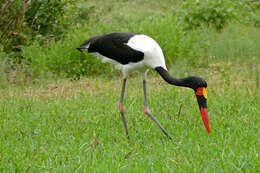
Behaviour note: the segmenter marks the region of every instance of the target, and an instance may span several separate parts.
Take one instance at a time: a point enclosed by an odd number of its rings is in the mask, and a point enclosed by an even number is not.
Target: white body
[[[165,63],[164,56],[162,50],[156,41],[151,38],[151,37],[144,35],[136,35],[129,39],[130,40],[126,44],[133,49],[140,51],[144,53],[144,58],[142,61],[135,63],[131,63],[123,65],[114,60],[105,57],[99,54],[98,55],[102,58],[102,62],[109,62],[115,64],[117,68],[123,72],[125,78],[129,72],[134,71],[138,71],[145,72],[150,68],[154,68],[160,66],[167,70]]]

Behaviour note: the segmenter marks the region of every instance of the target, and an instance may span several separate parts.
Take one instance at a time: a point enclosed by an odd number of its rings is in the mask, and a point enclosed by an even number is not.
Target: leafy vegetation
[[[108,68],[111,66],[101,64],[98,60],[91,55],[83,54],[75,49],[87,38],[93,36],[97,33],[103,33],[115,31],[130,31],[126,28],[117,28],[110,25],[105,25],[101,27],[98,25],[83,31],[75,32],[65,39],[58,42],[53,42],[51,48],[42,48],[40,49],[38,44],[31,46],[24,50],[23,55],[25,57],[30,57],[30,66],[37,70],[42,70],[41,67],[44,67],[44,71],[48,70],[54,73],[63,75],[68,76],[96,74],[98,73],[100,74],[104,72],[101,68]],[[131,25],[135,32],[140,33],[145,33],[156,39],[163,48],[164,48],[167,59],[166,59],[169,64],[173,64],[179,57],[184,56],[190,53],[189,49],[193,46],[190,44],[185,44],[186,40],[185,35],[180,24],[179,25],[176,17],[172,15],[168,15],[159,19],[157,18],[149,18],[145,19],[141,22],[136,25]],[[175,23],[175,25],[169,25],[169,21]],[[168,44],[169,39],[171,39],[172,44]],[[163,32],[166,34],[158,34],[158,32]],[[151,25],[153,26],[151,29]],[[173,44],[178,43],[180,44]]]
[[[259,7],[255,5],[251,5],[243,1],[231,1],[227,0],[209,1],[198,1],[192,0],[184,3],[164,1],[164,3],[136,1],[121,1],[117,3],[99,1],[91,2],[86,2],[78,0],[72,1],[68,0],[64,1],[21,1],[5,1],[2,12],[3,16],[0,26],[3,29],[2,36],[6,36],[2,43],[3,50],[8,56],[8,62],[12,64],[12,68],[16,69],[15,64],[23,63],[24,72],[33,79],[50,76],[54,76],[77,77],[87,75],[102,74],[103,70],[112,69],[110,65],[101,64],[91,55],[84,55],[79,53],[75,49],[83,40],[95,35],[116,31],[132,31],[140,33],[144,33],[153,37],[163,48],[168,66],[171,66],[181,59],[181,62],[196,66],[202,57],[202,60],[206,56],[197,50],[207,50],[212,49],[211,44],[215,44],[208,40],[200,39],[205,37],[211,39],[223,34],[212,31],[212,27],[225,30],[224,26],[240,28],[249,29],[258,25],[257,18]],[[144,5],[144,3],[151,8],[155,8],[158,12],[153,15],[149,10],[139,9],[136,16],[132,9],[135,9],[137,3]],[[256,53],[258,44],[250,40],[253,44],[253,48],[249,47],[243,49],[249,49]],[[206,54],[210,57],[216,57],[215,52]],[[122,14],[118,15],[118,8],[121,8]],[[241,24],[231,24],[236,21]],[[14,31],[18,36],[13,37]],[[133,14],[127,17],[126,13]],[[18,60],[13,58],[18,56]],[[193,30],[187,30],[188,27]],[[248,50],[244,52],[251,52]],[[205,33],[205,35],[199,33]]]
[[[1,11],[0,28],[2,32],[0,32],[1,39],[1,43],[3,46],[6,53],[14,52],[19,53],[23,47],[30,45],[31,41],[35,40],[41,44],[51,39],[57,40],[63,37],[67,30],[72,29],[72,26],[80,22],[79,20],[84,17],[84,13],[91,11],[85,8],[86,9],[80,8],[80,13],[73,13],[76,7],[79,0],[54,0],[50,1],[40,0],[35,0],[31,1],[25,0],[19,0],[15,1],[9,0],[1,1]],[[76,17],[71,17],[72,13]],[[77,17],[77,21],[73,19]],[[85,17],[85,22],[87,19]]]
[[[144,33],[154,38],[161,46],[163,48],[168,66],[171,66],[181,59],[192,66],[200,65],[196,63],[206,56],[197,50],[205,50],[212,49],[211,44],[216,41],[205,40],[202,38],[216,38],[218,34],[222,35],[222,33],[217,33],[210,27],[206,26],[186,31],[185,22],[190,21],[190,27],[200,25],[200,22],[212,23],[217,28],[223,28],[226,23],[232,19],[236,19],[237,22],[241,17],[238,12],[241,10],[244,3],[240,2],[226,1],[222,5],[222,1],[195,1],[197,2],[192,1],[181,6],[181,11],[176,10],[159,16],[151,16],[145,17],[137,23],[133,22],[130,26],[128,22],[122,23],[123,17],[117,17],[113,23],[107,22],[89,25],[69,34],[64,40],[50,42],[51,47],[43,48],[39,49],[40,45],[36,44],[23,50],[23,56],[27,58],[29,63],[28,65],[34,69],[48,71],[56,75],[75,77],[84,75],[99,74],[103,73],[100,69],[111,69],[111,65],[105,65],[98,63],[96,59],[94,60],[92,55],[83,55],[74,49],[89,37],[100,34],[116,31],[134,31],[138,33]],[[234,25],[239,30],[248,27],[248,29],[252,28],[251,25],[245,25],[241,20],[240,24],[235,24],[229,23],[231,29]],[[253,52],[257,52],[259,43],[255,44],[253,40],[253,47],[249,47],[243,49],[254,49]],[[216,57],[215,52],[207,55],[211,57]],[[186,10],[184,17],[181,16],[183,9]],[[94,20],[108,20],[101,17]],[[109,13],[113,13],[113,9],[108,8]],[[37,53],[33,53],[32,49],[38,52]],[[40,72],[34,73],[35,71],[31,72],[36,75]],[[248,38],[250,43],[252,38]],[[206,34],[204,35],[199,33],[201,32]],[[246,50],[245,52],[250,52],[250,50]],[[250,14],[246,15],[250,18]],[[256,31],[257,35],[260,32]],[[198,3],[202,5],[196,5]],[[196,24],[193,24],[193,20]],[[235,46],[233,43],[231,46]],[[117,23],[117,25],[112,24]]]
[[[212,25],[218,29],[218,30],[223,28],[226,23],[236,17],[236,10],[235,6],[236,2],[232,1],[221,0],[213,1],[208,0],[204,1],[199,1],[195,0],[193,1],[188,1],[184,3],[182,8],[184,9],[184,20],[187,24],[189,28],[193,29],[191,28],[199,27],[203,24]]]
[[[3,75],[0,75],[0,88],[4,87],[4,86],[6,82],[6,74],[5,76],[6,63],[8,56],[1,50],[2,48],[0,47],[0,73]]]

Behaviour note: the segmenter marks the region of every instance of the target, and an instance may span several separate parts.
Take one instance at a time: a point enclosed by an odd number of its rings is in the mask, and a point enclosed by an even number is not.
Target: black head
[[[186,84],[187,84],[187,86],[191,88],[196,92],[198,88],[203,87],[203,88],[207,88],[207,83],[203,78],[195,76],[191,76],[189,77],[188,77],[184,79]]]

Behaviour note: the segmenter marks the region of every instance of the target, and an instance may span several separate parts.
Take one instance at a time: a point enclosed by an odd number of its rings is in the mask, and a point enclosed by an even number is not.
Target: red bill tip
[[[202,108],[202,106],[200,110],[202,118],[202,119],[205,127],[209,134],[210,134],[210,130],[208,117],[208,113],[207,108]]]

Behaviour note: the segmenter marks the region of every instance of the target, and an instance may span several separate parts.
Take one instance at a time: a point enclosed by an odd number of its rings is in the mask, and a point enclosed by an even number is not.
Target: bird
[[[161,130],[167,137],[172,138],[161,124],[157,120],[152,114],[148,106],[147,102],[146,83],[147,73],[149,69],[153,69],[169,84],[174,85],[180,87],[185,87],[189,88],[193,90],[196,96],[200,111],[201,116],[205,127],[208,133],[210,134],[210,130],[208,117],[207,102],[207,82],[203,78],[196,76],[191,76],[183,78],[176,78],[170,75],[168,71],[166,66],[163,52],[160,46],[154,39],[147,35],[133,32],[114,32],[105,34],[92,37],[86,40],[76,49],[82,52],[86,51],[89,53],[95,54],[101,57],[102,61],[111,63],[115,65],[117,69],[121,70],[123,74],[123,79],[121,93],[119,102],[118,107],[121,114],[124,127],[127,138],[130,139],[129,132],[126,120],[123,102],[126,85],[127,80],[130,73],[134,71],[140,72],[142,76],[143,85],[144,101],[144,112]]]

